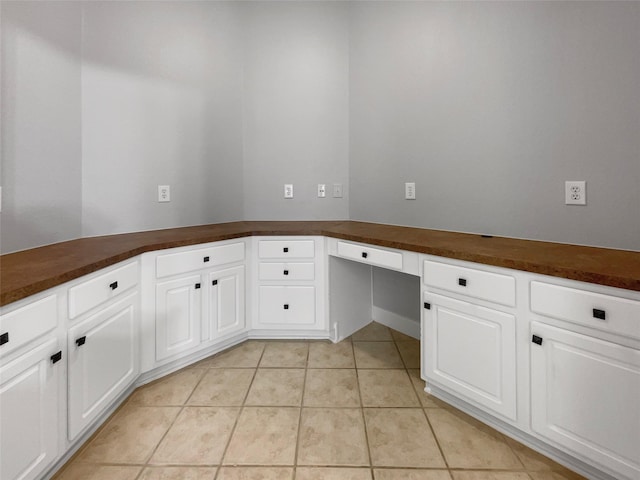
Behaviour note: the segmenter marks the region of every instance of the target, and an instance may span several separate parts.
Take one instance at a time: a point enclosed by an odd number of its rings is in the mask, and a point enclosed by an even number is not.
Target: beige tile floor
[[[374,322],[339,344],[316,341],[249,341],[138,389],[56,476],[57,480],[323,480],[571,480],[583,478],[425,393],[419,374],[419,342]]]

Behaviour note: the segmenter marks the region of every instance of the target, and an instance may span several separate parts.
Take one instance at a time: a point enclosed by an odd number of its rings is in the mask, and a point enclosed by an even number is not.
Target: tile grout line
[[[351,344],[351,348],[354,362],[354,369],[356,377],[356,384],[358,389],[358,393],[360,408],[360,415],[363,423],[364,437],[367,450],[367,454],[369,463],[369,470],[373,479],[373,461],[371,452],[371,448],[369,442],[369,436],[368,434],[366,420],[364,412],[364,408],[361,391],[358,371],[359,371],[355,355],[355,347],[352,340]]]
[[[304,401],[308,371],[309,355],[310,346],[308,342],[305,342],[307,347],[306,352],[304,375],[301,394],[300,405],[296,438],[296,446],[295,446],[293,463],[292,476],[293,480],[297,475],[298,460],[298,456],[300,445],[300,441],[301,439],[300,434],[302,426],[302,416],[304,405]]]

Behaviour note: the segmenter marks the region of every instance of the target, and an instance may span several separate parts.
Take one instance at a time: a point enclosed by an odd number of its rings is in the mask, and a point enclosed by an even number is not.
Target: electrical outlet
[[[324,184],[318,184],[317,196],[320,198],[325,198],[326,196],[326,185]]]
[[[565,204],[570,205],[586,205],[586,181],[565,181]]]
[[[416,198],[416,194],[415,185],[414,181],[409,183],[405,183],[405,199],[410,200],[415,200]]]
[[[337,184],[333,184],[333,198],[342,198],[343,196],[343,186],[342,184],[336,183]]]
[[[158,185],[158,202],[169,202],[171,201],[170,196],[170,186],[168,185]]]
[[[286,199],[290,199],[294,197],[293,188],[293,184],[285,184],[284,187],[284,198]]]

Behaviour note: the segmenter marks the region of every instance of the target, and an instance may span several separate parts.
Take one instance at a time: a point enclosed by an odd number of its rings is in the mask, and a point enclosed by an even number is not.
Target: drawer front
[[[315,324],[315,288],[312,286],[261,286],[259,289],[259,322],[264,325],[301,326],[313,327]]]
[[[507,306],[516,306],[516,294],[515,289],[516,285],[515,278],[508,275],[499,274],[427,260],[424,262],[423,277],[424,285],[448,291]]]
[[[531,310],[535,313],[546,316],[576,323],[596,329],[640,339],[640,302],[612,296],[566,287],[534,281],[531,284]]]
[[[139,281],[138,262],[133,262],[121,267],[113,270],[75,286],[69,289],[69,317],[72,319],[109,300],[137,285]]]
[[[265,262],[259,264],[259,280],[275,280],[280,281],[285,280],[312,281],[315,277],[315,267],[314,263],[263,263]]]
[[[258,246],[258,252],[259,258],[315,258],[315,245],[313,240],[260,240]]]
[[[239,242],[231,244],[215,246],[182,252],[163,255],[158,256],[156,260],[156,276],[159,278],[225,264],[243,261],[245,258],[245,246],[244,242]]]
[[[56,328],[58,319],[57,312],[57,295],[52,295],[29,304],[12,312],[6,314],[0,317],[0,354],[5,355],[11,352],[33,340]]]
[[[347,242],[339,241],[337,244],[337,252],[339,256],[350,259],[377,266],[400,270],[403,268],[403,258],[402,253],[390,251],[382,249]]]

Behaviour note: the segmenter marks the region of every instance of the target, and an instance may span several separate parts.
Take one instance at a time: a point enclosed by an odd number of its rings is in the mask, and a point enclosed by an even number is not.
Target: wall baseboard
[[[372,317],[374,321],[412,337],[418,340],[420,339],[420,322],[394,313],[375,306],[372,306]]]

